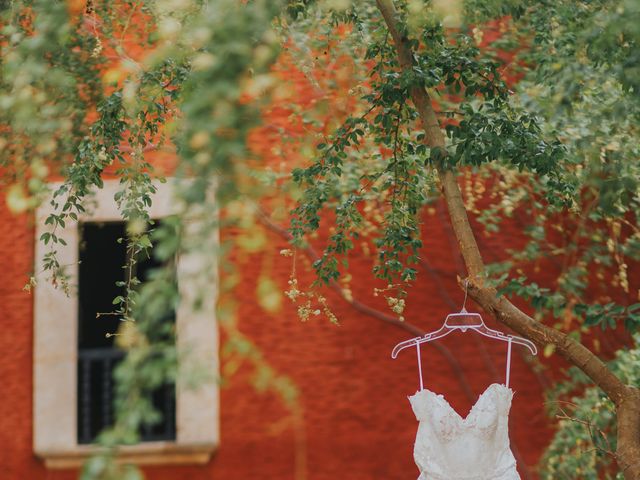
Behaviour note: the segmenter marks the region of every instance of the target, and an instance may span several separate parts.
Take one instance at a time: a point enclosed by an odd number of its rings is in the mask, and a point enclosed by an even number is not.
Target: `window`
[[[121,318],[113,315],[98,315],[113,310],[112,300],[117,296],[124,295],[124,287],[117,287],[116,282],[125,280],[127,271],[121,267],[127,263],[126,243],[117,241],[126,237],[126,222],[86,222],[78,224],[79,251],[78,280],[78,383],[77,388],[78,444],[91,444],[100,432],[113,423],[113,400],[114,396],[113,371],[125,354],[114,345],[115,337],[108,334],[116,332]],[[175,385],[169,384],[153,393],[153,405],[162,416],[162,422],[141,431],[141,441],[175,440]],[[135,276],[141,280],[146,280],[148,271],[160,265],[150,256],[140,255],[135,266]],[[171,312],[168,321],[175,321],[175,312]]]
[[[69,266],[70,282],[78,287],[69,296],[40,278],[34,294],[34,452],[51,468],[67,468],[77,466],[97,448],[90,443],[102,426],[112,421],[108,398],[113,388],[109,372],[118,361],[118,353],[104,337],[105,330],[116,331],[107,323],[89,322],[93,310],[112,309],[111,301],[117,288],[110,277],[125,263],[117,257],[123,255],[114,239],[122,237],[123,226],[113,197],[120,187],[117,180],[105,181],[104,188],[96,192],[94,209],[74,222],[68,222],[60,234],[68,244],[57,248],[61,263]],[[211,369],[210,378],[196,389],[189,389],[179,382],[155,393],[154,401],[165,415],[165,421],[157,427],[142,433],[145,442],[121,448],[121,457],[142,464],[186,464],[207,462],[218,443],[219,436],[217,371],[218,355],[218,340],[215,316],[215,272],[205,286],[211,293],[197,311],[191,310],[187,300],[175,314],[177,349],[188,353],[189,360]],[[200,289],[192,284],[193,276],[186,274],[205,262],[196,255],[181,257],[177,263],[178,284],[183,298]],[[150,214],[159,220],[172,213],[172,188],[170,182],[157,185]],[[41,260],[48,248],[37,240],[44,231],[44,220],[50,212],[50,206],[46,203],[37,213],[35,253],[35,271],[41,271]],[[110,270],[109,275],[97,276],[90,273],[96,269]],[[152,265],[143,262],[137,275],[142,275]],[[212,238],[212,253],[218,238]],[[108,255],[102,254],[106,248],[112,249]]]

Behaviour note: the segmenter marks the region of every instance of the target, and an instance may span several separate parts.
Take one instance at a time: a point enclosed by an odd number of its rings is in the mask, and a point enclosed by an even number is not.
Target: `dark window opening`
[[[108,335],[116,332],[121,321],[119,315],[96,315],[111,312],[115,309],[112,302],[115,297],[124,294],[124,287],[116,286],[116,282],[125,280],[126,271],[123,267],[127,261],[126,242],[118,243],[118,238],[126,238],[125,222],[87,222],[79,225],[79,256],[78,299],[79,308],[78,367],[78,444],[92,443],[103,429],[113,424],[115,414],[113,406],[115,392],[113,378],[114,369],[125,355],[114,343],[114,337]],[[166,384],[152,394],[153,405],[163,418],[160,422],[140,432],[142,441],[176,440],[175,413],[175,384]],[[136,276],[143,281],[150,270],[159,265],[153,257],[149,258],[138,258],[136,266]],[[175,315],[171,315],[171,321],[175,321]]]

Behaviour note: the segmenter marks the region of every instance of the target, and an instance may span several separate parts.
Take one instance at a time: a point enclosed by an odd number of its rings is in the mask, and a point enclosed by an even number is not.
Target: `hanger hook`
[[[466,304],[468,293],[468,280],[466,277],[464,281],[465,290],[465,294],[463,304],[461,311],[462,312],[466,312]]]

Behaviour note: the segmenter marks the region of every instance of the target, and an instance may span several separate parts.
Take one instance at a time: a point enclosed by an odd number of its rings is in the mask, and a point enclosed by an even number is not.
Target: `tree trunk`
[[[520,310],[504,297],[497,295],[496,289],[484,283],[484,265],[466,210],[454,171],[439,166],[438,171],[443,195],[445,199],[456,238],[467,270],[468,293],[485,311],[494,315],[497,320],[543,348],[550,343],[556,351],[569,362],[579,368],[593,380],[615,404],[617,416],[618,443],[615,455],[619,466],[626,480],[640,480],[640,389],[625,385],[597,356],[583,345],[557,330],[540,323]],[[414,86],[409,92],[423,124],[426,136],[425,141],[430,148],[445,148],[445,139],[425,88]],[[378,8],[382,14],[395,43],[400,66],[403,70],[410,70],[413,65],[413,53],[406,38],[401,33],[400,22],[393,0],[376,0]]]

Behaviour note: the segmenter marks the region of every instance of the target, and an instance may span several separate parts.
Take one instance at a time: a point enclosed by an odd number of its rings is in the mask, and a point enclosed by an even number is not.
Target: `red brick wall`
[[[0,247],[2,254],[0,273],[0,314],[1,318],[0,347],[0,478],[10,480],[17,479],[46,478],[46,472],[39,462],[35,461],[32,454],[32,350],[33,327],[32,319],[33,309],[31,296],[22,291],[32,265],[33,235],[27,216],[13,217],[6,209],[4,199],[0,203]]]
[[[234,259],[243,272],[243,282],[237,290],[240,327],[262,350],[268,362],[292,378],[301,390],[305,419],[308,480],[353,479],[401,479],[418,477],[412,458],[412,447],[417,425],[406,397],[416,391],[418,379],[414,352],[405,351],[393,362],[389,353],[396,342],[411,337],[406,332],[360,313],[334,294],[327,297],[342,325],[335,326],[320,318],[301,324],[289,302],[283,303],[283,311],[275,315],[265,313],[255,301],[255,282],[265,262],[270,262],[272,279],[285,291],[291,262],[277,253],[288,244],[273,234],[263,254]],[[0,479],[75,479],[76,472],[46,471],[32,452],[32,296],[21,290],[32,264],[33,230],[27,217],[12,218],[3,205],[0,209],[0,246],[4,253],[0,278],[0,307],[2,314],[0,373],[2,392],[0,399]],[[147,468],[149,479],[294,479],[295,437],[285,408],[276,396],[256,392],[248,382],[243,369],[221,390],[221,446],[210,463],[203,467]],[[425,252],[442,285],[424,271],[408,302],[405,318],[425,329],[436,329],[451,309],[447,304],[447,293],[459,305],[462,296],[455,283],[456,264],[445,227],[430,224]],[[520,456],[520,470],[535,465],[549,436],[539,381],[518,355],[513,356],[512,384],[515,394],[511,422],[511,439]],[[452,335],[441,341],[458,359],[474,393],[479,394],[490,382],[503,382],[506,344],[471,335]],[[471,406],[448,362],[429,344],[423,348],[426,386],[443,394],[459,412],[466,413]],[[373,298],[369,262],[356,262],[352,285],[354,297],[385,311],[380,298]],[[494,244],[491,249],[501,250],[505,245]]]

